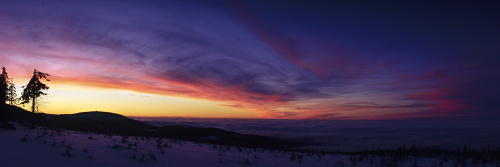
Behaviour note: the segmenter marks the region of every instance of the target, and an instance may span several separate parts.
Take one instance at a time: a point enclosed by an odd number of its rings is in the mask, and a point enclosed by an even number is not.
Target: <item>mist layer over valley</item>
[[[350,151],[354,151],[366,149],[390,149],[404,146],[409,147],[413,145],[424,147],[433,147],[449,149],[455,149],[465,146],[476,149],[490,148],[496,148],[500,147],[498,140],[500,137],[500,123],[497,121],[485,121],[471,120],[457,121],[435,120],[320,120],[278,120],[256,119],[221,119],[199,118],[144,117],[143,117],[132,117],[134,119],[158,126],[177,125],[203,127],[213,127],[236,132],[248,134],[264,135],[264,136],[285,138],[309,143],[315,149],[340,151],[338,150]]]

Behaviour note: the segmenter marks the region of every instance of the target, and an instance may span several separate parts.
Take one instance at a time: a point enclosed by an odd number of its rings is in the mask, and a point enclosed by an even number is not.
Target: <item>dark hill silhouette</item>
[[[28,111],[17,106],[7,105],[0,104],[0,124],[3,124],[3,122],[11,121],[13,122],[17,122],[21,123],[25,125],[29,125],[29,124],[33,118],[32,115],[32,113]]]
[[[74,114],[55,115],[49,114],[37,114],[39,119],[39,125],[51,129],[63,129],[112,135],[135,136],[158,137],[215,144],[231,145],[235,146],[254,147],[280,149],[287,149],[302,145],[301,143],[279,139],[255,135],[240,134],[236,132],[228,131],[216,128],[208,128],[185,126],[170,126],[158,127],[141,122],[118,114],[99,111],[94,111],[90,112],[85,112]],[[8,112],[9,117],[8,121],[17,121],[22,120],[27,123],[32,113],[16,106],[16,109]]]
[[[18,122],[23,124],[27,126],[32,122],[33,117],[31,117],[32,113],[21,108],[16,106],[13,106],[5,104],[0,104],[0,129],[8,129],[15,130],[14,126],[8,123],[10,121]]]
[[[64,129],[80,131],[99,133],[105,134],[128,135],[140,135],[153,136],[154,129],[157,127],[138,121],[134,120],[118,114],[96,111],[92,112],[85,112],[74,114],[54,115],[50,115],[46,114],[44,119],[41,125],[51,129]],[[144,129],[152,129],[148,131]]]

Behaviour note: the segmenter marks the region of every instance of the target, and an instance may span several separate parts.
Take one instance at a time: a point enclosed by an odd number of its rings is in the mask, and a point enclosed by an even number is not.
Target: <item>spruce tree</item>
[[[8,85],[7,94],[7,99],[6,97],[7,102],[11,105],[16,105],[17,103],[17,94],[15,84],[13,82],[13,78],[10,78],[9,87]]]
[[[37,104],[37,100],[35,100],[43,95],[48,95],[42,90],[47,90],[50,88],[39,80],[44,79],[47,81],[51,81],[50,80],[46,78],[50,75],[49,74],[43,73],[34,69],[33,75],[31,79],[27,85],[25,86],[21,95],[21,104],[25,104],[30,102],[31,100],[32,104],[32,114],[33,112],[32,128],[35,128],[36,121],[37,122],[35,113],[36,111],[35,109]]]
[[[0,105],[4,105],[6,104],[8,88],[9,86],[9,80],[5,67],[2,68],[2,73],[0,75]]]
[[[32,104],[32,113],[35,113],[36,99],[42,96],[43,95],[48,95],[42,90],[47,90],[50,88],[39,80],[44,79],[47,81],[51,81],[50,80],[46,78],[51,75],[44,73],[43,73],[34,69],[33,75],[31,79],[27,85],[23,87],[23,91],[21,95],[21,104],[29,103],[31,100]]]

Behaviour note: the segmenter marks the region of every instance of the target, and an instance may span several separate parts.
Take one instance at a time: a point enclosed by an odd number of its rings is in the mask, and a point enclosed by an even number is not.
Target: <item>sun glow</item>
[[[39,108],[41,112],[52,114],[68,114],[89,111],[103,111],[116,113],[128,116],[155,116],[195,117],[216,118],[254,118],[258,116],[253,112],[244,110],[221,106],[216,102],[166,96],[121,90],[106,89],[100,88],[83,87],[64,85],[54,85],[47,91],[48,95],[42,98],[43,105]],[[23,107],[29,108],[29,104]]]

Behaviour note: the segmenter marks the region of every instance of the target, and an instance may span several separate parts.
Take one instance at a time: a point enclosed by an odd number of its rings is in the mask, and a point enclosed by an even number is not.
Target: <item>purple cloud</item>
[[[2,65],[17,71],[27,68],[40,67],[47,69],[55,78],[66,83],[119,89],[123,89],[224,102],[226,106],[249,109],[260,113],[263,117],[316,118],[327,116],[333,119],[359,119],[399,117],[422,117],[467,115],[498,116],[497,94],[498,76],[498,62],[499,24],[491,21],[499,17],[499,13],[488,4],[432,4],[428,6],[406,2],[387,4],[372,2],[364,4],[357,4],[350,2],[278,2],[256,1],[231,2],[179,1],[66,1],[58,3],[50,3],[42,1],[17,1],[6,3],[0,7],[0,29]],[[75,73],[84,76],[75,78]],[[448,5],[443,9],[438,5]]]

